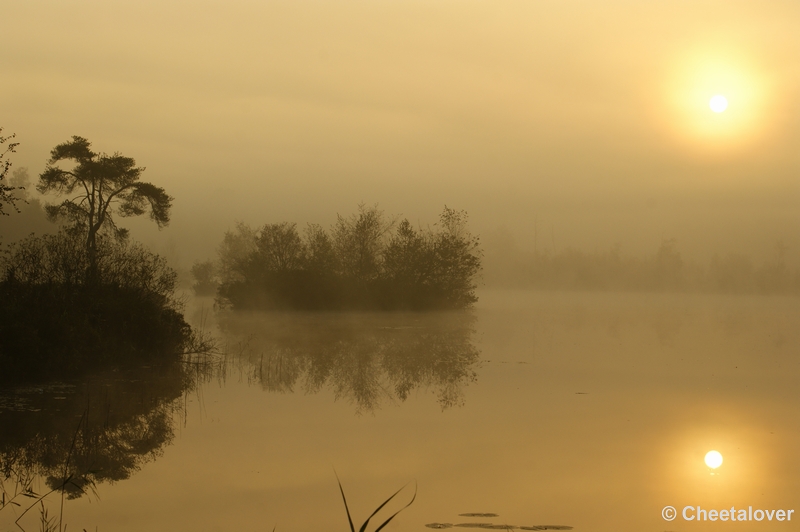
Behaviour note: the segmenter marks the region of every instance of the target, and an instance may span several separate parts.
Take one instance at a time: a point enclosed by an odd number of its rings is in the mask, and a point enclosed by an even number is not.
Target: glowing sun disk
[[[714,113],[719,113],[723,112],[727,109],[728,105],[728,101],[726,97],[722,95],[716,95],[711,98],[709,102],[709,106]]]
[[[758,57],[746,50],[722,49],[722,46],[700,45],[677,53],[669,63],[665,63],[663,87],[664,107],[653,106],[654,115],[669,128],[683,147],[696,153],[714,157],[745,146],[762,134],[773,118],[772,87],[775,83],[770,74],[758,66]]]
[[[704,460],[706,465],[711,468],[714,469],[718,468],[723,462],[723,458],[721,454],[717,451],[711,449],[705,456]]]

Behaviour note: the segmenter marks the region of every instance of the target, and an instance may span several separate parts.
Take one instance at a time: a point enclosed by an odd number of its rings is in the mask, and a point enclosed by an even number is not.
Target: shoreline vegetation
[[[177,274],[166,264],[166,260],[138,244],[100,236],[97,241],[92,279],[85,276],[89,265],[82,234],[75,231],[62,231],[53,235],[33,236],[11,245],[0,261],[2,272],[0,279],[0,359],[0,385],[57,377],[64,378],[77,376],[88,370],[106,366],[175,361],[190,353],[210,352],[214,346],[184,320],[183,306],[174,296]]]
[[[0,260],[0,385],[18,384],[43,379],[76,377],[93,370],[149,363],[181,363],[189,353],[212,352],[212,343],[190,327],[184,319],[182,304],[175,297],[177,275],[164,258],[129,240],[127,230],[117,225],[115,218],[147,215],[160,228],[168,224],[172,199],[163,188],[139,180],[144,168],[137,167],[134,159],[115,154],[95,153],[85,138],[73,136],[71,140],[54,147],[36,188],[42,194],[55,193],[61,201],[43,206],[48,220],[64,224],[56,234],[32,235],[3,249]],[[12,204],[17,200],[27,203],[25,195],[10,201],[7,191],[25,190],[15,184],[11,187],[4,184],[2,201]],[[10,165],[7,160],[2,172],[4,178]],[[1,144],[10,137],[0,137]]]
[[[389,220],[376,206],[370,207],[361,204],[356,213],[348,217],[339,217],[329,232],[318,225],[309,224],[302,234],[294,223],[267,224],[257,229],[241,223],[232,231],[227,232],[219,248],[219,260],[196,263],[192,269],[195,293],[199,295],[215,295],[218,307],[236,310],[413,310],[449,310],[470,308],[477,300],[475,293],[482,255],[479,239],[468,232],[466,212],[445,207],[433,228],[415,229],[408,220]]]

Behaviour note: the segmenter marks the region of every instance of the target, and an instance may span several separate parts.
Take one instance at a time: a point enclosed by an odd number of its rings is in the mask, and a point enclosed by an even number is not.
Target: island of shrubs
[[[481,255],[478,238],[468,233],[466,213],[445,207],[436,225],[428,229],[417,229],[407,220],[388,220],[378,208],[361,205],[357,213],[347,217],[340,216],[329,232],[318,225],[310,224],[301,233],[295,223],[266,224],[258,230],[239,223],[235,231],[226,233],[219,250],[219,262],[196,263],[192,271],[196,280],[195,289],[199,294],[216,289],[217,302],[222,306],[237,309],[325,310],[404,310],[461,309],[469,307],[476,301],[476,278],[481,268]]]

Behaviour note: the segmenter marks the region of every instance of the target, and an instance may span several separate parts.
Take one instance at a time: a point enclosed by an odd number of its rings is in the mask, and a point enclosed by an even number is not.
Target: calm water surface
[[[45,475],[34,482],[36,493],[45,494],[64,471],[75,479],[62,515],[70,530],[131,531],[308,531],[349,529],[334,470],[341,479],[356,526],[399,487],[409,484],[386,508],[385,518],[418,496],[385,530],[431,530],[424,525],[479,523],[516,526],[561,525],[587,531],[720,529],[753,530],[797,530],[800,517],[785,523],[666,523],[660,515],[664,505],[800,509],[800,301],[794,298],[486,292],[472,314],[214,314],[209,300],[190,301],[187,317],[214,332],[227,354],[214,367],[144,368],[98,373],[78,382],[35,385],[0,396],[0,449],[17,474],[33,470]],[[0,512],[1,530],[18,530],[13,522],[34,499],[18,497],[21,507],[6,505]],[[725,463],[714,472],[702,462],[706,451],[720,450]],[[39,510],[34,508],[19,523],[27,530],[38,530]],[[59,514],[60,496],[55,492],[44,499],[51,516]],[[494,513],[496,517],[461,516],[466,513]]]

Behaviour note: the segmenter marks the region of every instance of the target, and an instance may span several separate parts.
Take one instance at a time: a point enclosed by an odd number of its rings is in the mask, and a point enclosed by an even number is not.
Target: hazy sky
[[[78,134],[89,139],[96,150],[132,156],[147,169],[142,178],[164,187],[175,197],[171,226],[160,233],[143,223],[128,224],[143,241],[169,245],[186,262],[212,253],[224,230],[238,220],[254,224],[283,221],[333,223],[336,213],[349,214],[361,200],[421,223],[432,223],[444,205],[467,210],[477,234],[508,228],[524,247],[531,247],[535,218],[548,246],[604,249],[619,241],[625,252],[654,252],[662,238],[675,237],[684,254],[704,258],[714,251],[766,254],[783,238],[794,258],[800,256],[800,5],[798,1],[432,1],[331,1],[115,2],[6,2],[3,7],[0,101],[0,124],[21,143],[12,161],[38,176],[52,147]],[[727,96],[729,109],[717,115],[707,105],[715,93]]]

